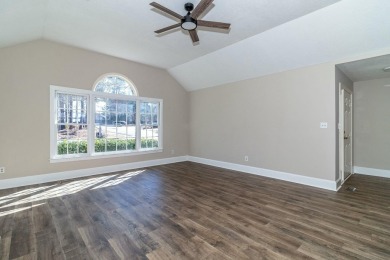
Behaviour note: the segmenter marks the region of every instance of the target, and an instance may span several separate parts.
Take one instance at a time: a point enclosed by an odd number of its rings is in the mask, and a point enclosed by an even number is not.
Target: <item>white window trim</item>
[[[163,150],[163,100],[161,99],[122,95],[113,94],[91,91],[89,90],[72,88],[50,85],[50,162],[53,163],[97,159],[119,157],[138,155],[162,152]],[[94,153],[95,128],[94,116],[95,110],[94,101],[95,97],[99,97],[115,99],[136,101],[137,105],[136,116],[136,149],[129,151],[121,151],[98,153]],[[56,93],[58,92],[76,95],[82,95],[87,96],[89,101],[88,118],[88,152],[85,154],[57,155],[57,135],[56,120],[57,116],[56,105]],[[140,144],[141,136],[140,113],[140,102],[155,102],[160,104],[159,113],[158,143],[159,147],[155,148],[141,148]]]

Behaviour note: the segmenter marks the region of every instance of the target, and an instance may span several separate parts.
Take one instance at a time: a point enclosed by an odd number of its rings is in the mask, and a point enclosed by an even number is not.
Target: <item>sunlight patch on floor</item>
[[[66,195],[74,194],[80,191],[88,188],[106,180],[114,177],[118,175],[111,175],[107,176],[99,177],[95,178],[91,178],[82,180],[74,181],[60,185],[52,185],[56,187],[51,189],[35,194],[19,200],[15,198],[12,203],[3,205],[0,208],[2,208],[24,204],[48,199],[52,198],[59,197]],[[15,193],[9,196],[15,197]],[[26,194],[25,192],[21,194]]]
[[[44,186],[40,187],[25,189],[11,194],[1,197],[0,198],[0,204],[2,204],[14,199],[20,196],[25,196],[30,194],[35,193],[42,190],[47,189],[51,187],[55,186],[57,185],[47,185],[49,186]]]
[[[31,206],[23,207],[10,210],[2,212],[0,212],[0,217],[19,212],[30,209],[34,207],[36,207],[46,204],[44,203],[39,203],[41,204],[36,204]]]
[[[127,180],[144,172],[146,170],[137,170],[139,171],[134,171],[121,175],[120,174],[117,178],[110,180],[95,187],[91,188],[91,190],[97,189],[104,188],[117,185]]]

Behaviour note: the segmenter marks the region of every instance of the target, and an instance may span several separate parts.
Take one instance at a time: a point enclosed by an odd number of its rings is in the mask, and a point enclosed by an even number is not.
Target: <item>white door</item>
[[[352,141],[352,95],[349,91],[344,88],[343,89],[340,83],[340,107],[339,105],[340,112],[339,116],[340,118],[339,129],[340,127],[339,138],[339,150],[340,156],[339,160],[341,177],[343,183],[351,174],[353,170]]]

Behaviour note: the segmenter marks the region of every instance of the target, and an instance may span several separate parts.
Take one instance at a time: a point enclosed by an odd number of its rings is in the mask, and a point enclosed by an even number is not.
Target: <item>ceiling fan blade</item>
[[[179,19],[182,19],[183,17],[183,16],[163,6],[155,2],[151,2],[153,3],[150,3],[150,5],[166,13]]]
[[[178,23],[161,29],[155,31],[155,33],[159,34],[160,33],[176,28],[181,26],[180,25],[182,24]]]
[[[230,24],[228,23],[216,22],[212,21],[198,20],[197,23],[198,26],[210,27],[215,28],[224,29],[228,29],[230,28]]]
[[[196,30],[189,30],[189,33],[191,37],[193,43],[199,42],[199,38],[197,33]]]
[[[201,0],[201,1],[195,8],[192,12],[191,15],[192,18],[196,19],[212,4],[213,0]]]

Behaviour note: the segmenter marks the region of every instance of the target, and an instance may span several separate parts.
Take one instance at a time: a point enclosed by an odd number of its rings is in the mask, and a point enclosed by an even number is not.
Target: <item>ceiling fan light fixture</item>
[[[181,16],[181,15],[155,2],[150,3],[150,5],[168,15],[172,16],[180,21],[175,24],[165,27],[155,31],[156,34],[164,33],[164,32],[180,27],[184,30],[188,31],[188,35],[190,36],[193,43],[198,43],[199,39],[197,31],[197,26],[222,29],[226,30],[230,29],[230,23],[225,23],[212,21],[200,20],[198,19],[210,6],[214,0],[200,0],[194,10],[194,5],[191,3],[187,3],[183,6],[187,12],[186,16]]]
[[[197,28],[197,21],[191,17],[191,16],[187,14],[181,21],[181,27],[185,30],[193,30]]]

